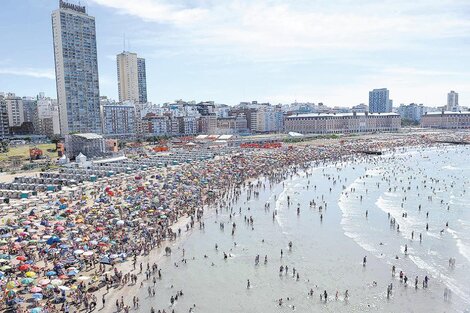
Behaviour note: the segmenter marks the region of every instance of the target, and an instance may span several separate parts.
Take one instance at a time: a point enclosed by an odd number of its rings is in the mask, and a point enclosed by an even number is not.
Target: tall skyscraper
[[[447,111],[451,111],[455,112],[459,111],[458,95],[459,94],[454,91],[450,91],[447,96],[447,108],[446,106]]]
[[[61,134],[77,133],[101,132],[99,85],[96,38],[95,23],[94,17],[87,15],[85,7],[68,3],[60,0],[58,9],[52,13],[52,24],[54,47],[56,81],[60,120]]]
[[[389,98],[389,90],[385,88],[380,88],[382,89],[375,89],[369,92],[369,112],[372,113],[385,113],[392,112],[393,102]]]
[[[146,71],[145,64],[145,59],[141,58],[138,58],[136,53],[135,53],[125,51],[117,55],[117,75],[118,79],[119,101],[121,102],[128,101],[132,101],[135,103],[147,103]]]
[[[138,74],[139,97],[139,103],[147,103],[147,94],[146,73],[146,66],[145,59],[143,58],[138,58],[137,60]]]

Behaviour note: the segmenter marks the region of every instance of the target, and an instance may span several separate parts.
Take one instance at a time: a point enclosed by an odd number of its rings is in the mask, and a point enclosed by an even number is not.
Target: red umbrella
[[[25,261],[28,259],[26,257],[21,255],[22,256],[17,256],[16,259],[21,261]]]
[[[29,270],[30,266],[31,265],[25,264],[21,264],[23,265],[19,266],[19,270],[21,271],[25,271]]]

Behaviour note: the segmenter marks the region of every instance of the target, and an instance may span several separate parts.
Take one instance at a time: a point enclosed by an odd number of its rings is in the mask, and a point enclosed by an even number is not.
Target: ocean
[[[297,173],[281,183],[272,183],[266,178],[260,178],[259,196],[248,199],[246,191],[242,192],[239,201],[231,206],[225,206],[216,214],[215,209],[205,210],[204,229],[196,225],[185,238],[172,243],[173,254],[158,261],[163,277],[155,283],[156,296],[147,296],[147,287],[154,284],[147,280],[142,288],[131,291],[140,298],[141,311],[159,310],[186,312],[191,308],[196,312],[216,313],[223,312],[440,312],[464,312],[470,308],[470,163],[466,162],[470,153],[469,146],[444,146],[440,147],[407,148],[380,156],[358,157],[353,161],[315,166]],[[169,298],[180,290],[184,293],[171,307]],[[406,285],[399,278],[400,270],[409,278]],[[426,274],[429,278],[428,288],[423,288],[423,280]],[[393,285],[391,297],[387,299],[387,287]],[[288,272],[280,273],[280,266],[288,266]],[[328,295],[328,301],[319,298],[325,291]],[[259,265],[254,264],[256,255],[260,256]],[[392,276],[392,265],[396,266],[396,275]],[[449,265],[449,258],[455,259],[455,265]],[[234,236],[231,231],[233,222],[236,226]],[[244,220],[253,218],[253,226]],[[419,283],[415,289],[415,276]],[[299,276],[293,275],[294,267]],[[346,289],[350,296],[345,298]]]

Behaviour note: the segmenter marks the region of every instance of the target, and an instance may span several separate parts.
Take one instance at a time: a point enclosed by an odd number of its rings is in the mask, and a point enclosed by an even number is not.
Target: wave
[[[470,246],[466,245],[458,235],[458,233],[454,230],[448,227],[447,232],[451,234],[452,236],[456,241],[456,245],[460,254],[469,262],[470,262]]]
[[[433,266],[429,264],[419,257],[414,255],[409,255],[409,259],[419,268],[426,271],[428,273],[433,277],[441,280],[452,292],[458,296],[468,304],[470,304],[470,298],[469,294],[464,291],[465,287],[460,286],[455,280],[442,273],[438,269]]]

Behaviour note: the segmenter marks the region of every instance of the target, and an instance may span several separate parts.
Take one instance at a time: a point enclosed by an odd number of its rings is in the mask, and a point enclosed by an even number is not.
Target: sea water
[[[381,156],[361,158],[351,161],[314,167],[271,187],[269,180],[262,178],[265,188],[261,188],[259,198],[247,200],[246,193],[242,193],[239,202],[233,206],[234,217],[230,218],[228,209],[206,212],[204,229],[194,228],[185,239],[172,243],[173,254],[158,262],[164,276],[156,284],[156,297],[147,297],[147,286],[153,286],[151,280],[144,282],[145,287],[131,292],[139,296],[141,305],[140,311],[149,312],[151,307],[169,312],[188,312],[191,306],[195,312],[217,313],[222,312],[376,312],[463,312],[470,308],[470,166],[467,161],[470,151],[468,147],[449,147],[417,148],[399,151]],[[171,308],[170,297],[182,289],[184,294]],[[409,280],[406,286],[398,277],[399,271],[403,271]],[[289,266],[289,273],[280,275],[280,265]],[[426,274],[430,279],[428,288],[423,288],[422,281]],[[387,300],[387,285],[393,284],[392,296]],[[320,295],[326,289],[329,301],[320,300]],[[253,228],[244,221],[245,217],[254,219]],[[450,290],[450,297],[446,302],[443,295],[446,288]],[[448,260],[452,257],[456,260],[455,266],[450,268]],[[232,222],[237,224],[235,235],[231,234]],[[299,274],[299,280],[291,274],[294,267]],[[260,265],[255,265],[255,255],[260,255]],[[392,277],[391,266],[396,265],[396,276]],[[413,285],[416,275],[419,279],[418,289]],[[349,300],[343,295],[347,289],[349,293]],[[391,218],[396,220],[394,228],[390,223]],[[224,252],[230,255],[226,261],[223,257]],[[363,257],[367,257],[367,263],[363,267]],[[270,209],[265,209],[265,203],[270,203]],[[313,296],[309,295],[310,288],[314,290]],[[248,278],[252,287],[246,287]],[[224,229],[220,228],[219,223],[224,223]],[[278,213],[273,220],[274,209]],[[277,303],[282,297],[283,305]],[[264,263],[265,254],[269,261]]]

